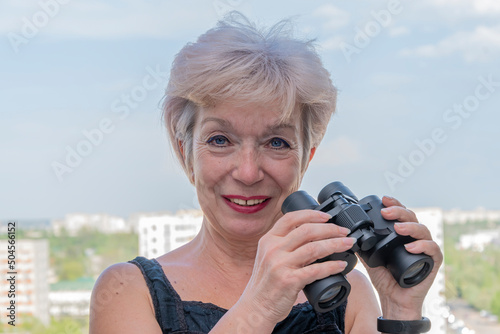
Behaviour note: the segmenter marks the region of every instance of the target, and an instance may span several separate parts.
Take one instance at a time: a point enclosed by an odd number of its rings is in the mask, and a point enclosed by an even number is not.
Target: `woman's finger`
[[[328,256],[334,253],[339,253],[344,252],[352,248],[353,245],[356,240],[355,238],[346,237],[344,238],[335,238],[317,241],[308,243],[289,253],[290,259],[288,262],[294,262],[296,268],[300,268],[309,265],[317,260]]]
[[[285,236],[292,231],[298,227],[304,224],[311,223],[324,223],[333,218],[328,214],[320,211],[314,210],[298,210],[286,214],[276,222],[270,232],[274,235],[279,236]]]
[[[409,222],[399,223],[394,224],[395,231],[399,234],[406,236],[410,236],[415,239],[420,240],[420,239],[425,240],[432,240],[432,236],[430,231],[425,225],[417,223]]]
[[[385,208],[381,210],[382,217],[388,220],[395,220],[403,222],[418,222],[418,220],[416,214],[412,211],[403,207],[399,206],[391,206]]]
[[[383,195],[382,202],[386,207],[395,206],[399,206],[405,208],[406,208],[400,201],[392,197],[388,196],[384,196]]]
[[[343,261],[328,261],[320,263],[314,263],[297,270],[294,273],[294,275],[298,276],[305,285],[309,284],[313,282],[327,277],[336,274],[340,273],[344,270],[347,265],[347,263]]]
[[[441,254],[441,251],[437,243],[431,240],[418,240],[407,244],[405,244],[405,248],[411,253],[415,254],[419,254],[424,253],[430,256]]]
[[[432,257],[435,263],[435,268],[439,268],[439,267],[443,260],[443,255],[441,250],[437,243],[431,240],[417,240],[417,241],[404,245],[408,252],[415,254],[419,254],[424,253]]]
[[[293,251],[304,244],[316,241],[328,239],[342,237],[346,237],[350,233],[349,229],[334,224],[324,223],[309,223],[300,225],[285,236],[286,242],[285,249],[289,251]]]

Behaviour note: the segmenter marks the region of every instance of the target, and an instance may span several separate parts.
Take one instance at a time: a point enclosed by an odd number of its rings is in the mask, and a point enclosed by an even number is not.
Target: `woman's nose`
[[[251,185],[258,182],[262,180],[264,176],[264,173],[262,169],[260,156],[256,148],[252,147],[248,147],[244,148],[241,148],[234,160],[235,165],[233,171],[233,178],[241,182],[246,185]]]

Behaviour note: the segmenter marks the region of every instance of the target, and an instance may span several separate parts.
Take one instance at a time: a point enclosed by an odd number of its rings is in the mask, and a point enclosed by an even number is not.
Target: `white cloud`
[[[0,13],[0,33],[10,32],[18,34],[22,33],[26,20],[35,25],[45,36],[72,38],[95,38],[99,39],[137,37],[170,37],[210,27],[217,18],[217,13],[211,2],[189,1],[178,2],[168,1],[116,1],[104,2],[95,0],[79,1],[70,1],[55,7],[45,6],[41,3],[59,3],[55,1],[37,1],[34,6],[26,6],[10,1],[3,5],[4,9]],[[192,6],[196,4],[197,10],[192,10]],[[44,15],[49,20],[43,21]]]
[[[340,49],[340,44],[345,40],[339,32],[339,29],[348,25],[351,19],[349,13],[331,4],[325,4],[315,9],[312,14],[312,17],[316,20],[313,24],[316,26],[320,26],[323,31],[323,38],[319,39],[321,48],[328,51]]]
[[[340,49],[340,45],[342,42],[346,42],[343,40],[345,39],[340,36],[335,36],[325,40],[321,40],[320,42],[320,46],[325,50],[335,50]]]
[[[498,17],[500,13],[500,1],[496,0],[422,0],[411,5],[413,5],[418,7],[427,13],[434,14],[438,14],[444,19],[450,21],[459,20],[464,18],[479,17]]]
[[[348,24],[350,20],[350,14],[347,12],[333,5],[329,4],[326,4],[320,7],[319,7],[314,11],[312,15],[319,18],[325,19],[325,22],[323,24],[323,28],[326,30],[335,30]]]
[[[314,158],[311,162],[311,166],[325,166],[332,167],[351,164],[361,161],[361,154],[359,146],[355,141],[345,136],[341,136],[327,142],[323,142],[318,148]]]
[[[439,7],[444,9],[448,8],[452,8],[464,14],[468,13],[469,15],[478,14],[489,14],[500,13],[500,2],[496,0],[438,0],[427,0],[423,2],[429,5]]]
[[[500,13],[500,1],[496,0],[474,0],[476,1],[472,1],[473,7],[476,12],[483,14]]]
[[[500,25],[489,27],[481,25],[476,27],[473,31],[460,31],[450,36],[443,39],[437,43],[420,46],[412,49],[405,49],[401,51],[401,55],[408,56],[415,56],[431,58],[444,57],[456,53],[461,54],[467,62],[482,61],[488,61],[493,59],[497,59],[500,55]]]
[[[409,34],[410,32],[409,28],[405,26],[396,26],[398,27],[394,27],[390,28],[389,32],[389,36],[393,37],[397,37]]]
[[[464,26],[469,27],[474,23],[487,25],[490,24],[496,25],[500,20],[500,0],[421,0],[419,1],[411,1],[404,4],[404,17],[405,25],[410,27],[412,32],[425,31],[429,32],[444,27],[453,30],[459,29]]]

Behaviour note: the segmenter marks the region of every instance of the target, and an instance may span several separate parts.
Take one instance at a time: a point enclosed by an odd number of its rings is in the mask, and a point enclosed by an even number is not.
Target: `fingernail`
[[[406,226],[404,223],[397,223],[393,224],[398,227],[395,228],[397,228],[401,231],[405,230]]]
[[[387,198],[388,199],[393,200],[395,199],[391,196],[385,195],[383,196]]]
[[[410,244],[406,244],[404,245],[407,250],[411,250],[415,248],[416,246],[415,244],[411,243]]]
[[[346,245],[352,246],[357,240],[356,238],[343,238],[343,243]]]
[[[391,208],[384,208],[380,210],[385,213],[390,213],[392,211]]]
[[[339,232],[342,234],[346,235],[346,236],[350,234],[351,232],[351,230],[347,228],[339,226]]]
[[[344,269],[348,266],[348,262],[344,261],[340,261],[340,266],[343,270]]]
[[[322,217],[323,218],[327,219],[331,219],[332,217],[330,214],[320,211],[319,212]]]

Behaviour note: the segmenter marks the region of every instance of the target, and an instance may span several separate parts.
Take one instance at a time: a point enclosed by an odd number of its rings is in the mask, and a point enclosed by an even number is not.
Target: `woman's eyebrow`
[[[266,127],[269,129],[273,130],[286,129],[290,129],[295,130],[296,128],[297,127],[293,124],[287,123],[279,123]]]
[[[267,133],[271,134],[276,132],[283,131],[291,130],[294,132],[296,132],[298,130],[295,125],[287,123],[279,123],[266,127],[265,133]]]
[[[214,117],[207,117],[202,120],[201,123],[203,125],[209,122],[215,122],[224,127],[232,128],[232,127],[231,123],[226,120],[220,118]]]

